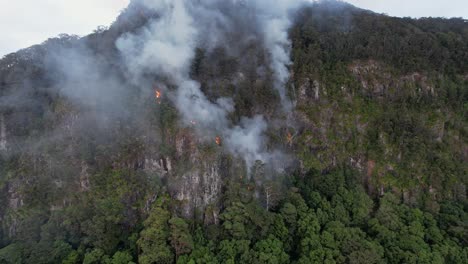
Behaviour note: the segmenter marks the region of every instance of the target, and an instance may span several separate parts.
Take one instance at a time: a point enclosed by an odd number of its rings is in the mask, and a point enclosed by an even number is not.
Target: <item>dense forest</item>
[[[231,33],[231,39],[213,48],[197,47],[188,73],[200,86],[208,101],[222,103],[219,98],[232,97],[233,106],[226,118],[232,124],[250,125],[246,117],[254,119],[261,113],[267,121],[263,139],[268,150],[283,153],[276,161],[283,169],[258,159],[252,165],[230,149],[229,138],[216,132],[206,132],[207,141],[196,132],[202,124],[194,120],[183,123],[184,116],[172,97],[176,90],[170,79],[160,73],[144,72],[148,82],[134,82],[120,53],[118,39],[129,34],[139,34],[148,22],[160,17],[133,1],[109,28],[101,27],[85,38],[63,35],[36,46],[7,55],[0,60],[0,263],[107,263],[111,264],[152,263],[468,263],[468,204],[466,187],[468,183],[468,21],[460,18],[397,18],[374,13],[339,1],[324,1],[307,4],[297,9],[288,32],[291,45],[290,75],[285,87],[293,108],[287,113],[281,112],[282,96],[275,88],[275,72],[267,66],[272,56],[257,41],[242,41],[247,30]],[[61,64],[50,63],[59,56]]]

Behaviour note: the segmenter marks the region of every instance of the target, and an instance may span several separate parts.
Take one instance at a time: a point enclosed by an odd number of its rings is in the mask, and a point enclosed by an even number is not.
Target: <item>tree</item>
[[[178,264],[182,264],[207,263],[212,264],[223,263],[227,262],[226,260],[220,261],[218,261],[215,254],[207,247],[201,246],[199,246],[194,249],[190,255],[184,255],[180,257],[179,258],[177,262]]]
[[[24,246],[18,243],[13,243],[4,248],[0,249],[0,263],[4,263],[8,264],[13,263],[21,263],[23,262],[24,254]]]
[[[289,263],[289,258],[288,254],[284,251],[284,247],[282,242],[273,236],[269,236],[267,239],[259,241],[255,245],[253,249],[252,256],[252,263],[263,264],[284,264]]]
[[[104,251],[100,249],[95,249],[85,254],[83,262],[83,264],[93,264],[108,263],[111,261],[110,260],[109,256],[105,255]]]
[[[277,183],[272,181],[269,181],[263,184],[263,192],[265,204],[265,209],[269,212],[271,208],[276,206],[280,200],[280,187]]]
[[[75,250],[73,250],[73,251],[69,253],[69,255],[64,258],[62,262],[62,264],[78,264],[80,259],[80,254]]]
[[[151,211],[149,217],[144,222],[144,228],[140,234],[140,239],[136,242],[140,250],[139,263],[146,264],[158,263],[167,264],[174,262],[174,255],[169,245],[170,230],[169,225],[170,214],[164,206],[165,198],[160,198],[156,203],[155,207]]]
[[[251,263],[250,246],[251,242],[248,240],[224,240],[219,243],[217,250],[218,254],[218,259],[220,263],[234,264],[237,263]]]
[[[117,251],[113,256],[110,263],[113,264],[135,264],[133,261],[133,257],[127,252]]]
[[[177,217],[173,217],[169,222],[170,224],[171,234],[170,238],[171,244],[175,251],[176,255],[176,260],[181,255],[190,253],[194,247],[194,243],[188,225],[185,220]]]

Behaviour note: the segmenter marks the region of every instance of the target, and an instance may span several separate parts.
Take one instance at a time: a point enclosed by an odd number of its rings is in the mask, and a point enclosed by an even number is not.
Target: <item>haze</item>
[[[0,57],[7,54],[42,42],[61,33],[81,35],[89,34],[100,25],[110,25],[122,9],[128,5],[129,0],[64,0],[0,0]],[[468,1],[464,0],[366,0],[348,0],[354,5],[380,13],[385,13],[392,16],[400,16],[423,17],[429,16],[446,17],[463,17],[468,18]]]

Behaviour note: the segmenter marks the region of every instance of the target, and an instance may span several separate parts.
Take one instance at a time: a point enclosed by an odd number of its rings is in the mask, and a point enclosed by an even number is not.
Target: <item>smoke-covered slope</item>
[[[289,228],[289,238],[284,240],[278,263],[321,261],[329,258],[339,262],[351,261],[352,252],[368,250],[372,264],[395,257],[385,239],[379,240],[376,221],[385,226],[385,206],[417,215],[420,208],[432,216],[423,221],[428,231],[435,220],[454,252],[466,243],[466,214],[467,154],[468,23],[461,19],[407,19],[393,18],[358,9],[345,3],[330,1],[308,4],[298,1],[223,1],[219,0],[179,1],[134,0],[109,29],[101,29],[83,38],[66,35],[4,57],[0,62],[0,247],[0,261],[12,262],[53,263],[76,256],[75,262],[121,252],[142,263],[170,262],[199,248],[192,240],[181,241],[187,233],[210,252],[227,251],[197,240],[200,236],[259,252],[283,239],[279,229]],[[345,257],[323,255],[320,261],[306,245],[305,226],[317,224],[327,231],[334,220],[347,227],[363,230],[376,244],[366,244],[363,234],[357,250],[339,249]],[[234,262],[247,262],[272,263],[255,252],[231,257]],[[420,243],[441,244],[442,238],[431,233]],[[326,210],[328,202],[336,210],[322,217],[317,210]],[[402,223],[391,232],[403,232],[401,226],[414,224],[403,217]],[[451,254],[437,247],[441,259],[448,261]]]

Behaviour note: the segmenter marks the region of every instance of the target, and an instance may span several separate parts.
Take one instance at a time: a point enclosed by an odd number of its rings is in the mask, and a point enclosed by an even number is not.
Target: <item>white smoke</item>
[[[278,91],[284,111],[291,111],[292,104],[288,98],[286,92],[285,85],[289,77],[289,73],[288,66],[292,63],[290,58],[291,42],[288,37],[288,31],[292,23],[290,19],[290,11],[299,7],[304,2],[300,0],[256,0],[249,2],[254,5],[259,17],[260,28],[262,29],[264,45],[267,47],[271,57],[271,64],[270,66],[274,72],[275,88]]]
[[[194,22],[187,10],[185,5],[185,1],[179,0],[142,0],[146,6],[161,15],[157,20],[153,20],[137,34],[133,34],[125,35],[117,41],[117,46],[125,57],[128,68],[136,79],[134,80],[137,84],[145,72],[154,72],[161,73],[174,78],[176,82],[181,82],[187,78],[191,61],[194,55],[194,48],[196,44],[197,30],[194,26]]]
[[[226,39],[235,32],[241,32],[249,38],[256,38],[262,42],[269,54],[270,67],[274,74],[275,88],[279,93],[284,110],[290,110],[290,104],[286,94],[285,84],[289,77],[288,65],[290,64],[290,44],[287,31],[290,27],[289,10],[298,6],[301,1],[272,0],[256,0],[252,1],[230,0],[134,0],[158,14],[158,18],[153,20],[138,32],[122,36],[116,44],[121,53],[132,76],[133,82],[138,83],[147,73],[155,73],[169,79],[177,88],[176,92],[171,94],[171,98],[181,114],[185,123],[196,122],[199,136],[211,138],[218,135],[223,137],[223,145],[232,153],[244,158],[248,167],[252,166],[257,159],[267,163],[272,156],[266,148],[264,134],[268,126],[264,118],[260,116],[249,118],[244,117],[238,125],[232,124],[227,117],[234,109],[233,101],[228,98],[221,98],[214,102],[210,101],[201,90],[199,83],[191,79],[189,75],[190,67],[195,55],[195,49],[200,46],[209,49],[225,43]]]

